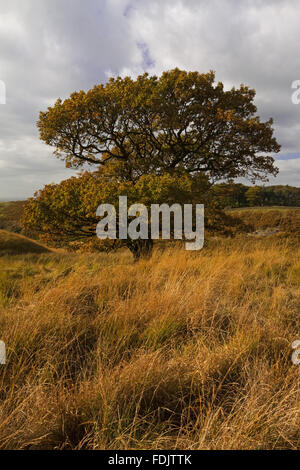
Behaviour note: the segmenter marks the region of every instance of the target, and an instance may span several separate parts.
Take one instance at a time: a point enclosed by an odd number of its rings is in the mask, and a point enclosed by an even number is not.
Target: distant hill
[[[25,201],[10,201],[8,202],[0,202],[0,229],[4,229],[13,232],[17,233],[21,232],[20,220],[25,206],[27,202]]]
[[[0,256],[5,255],[11,255],[33,253],[40,253],[53,252],[49,249],[36,241],[22,235],[14,233],[4,230],[0,230]]]
[[[232,209],[228,211],[228,213],[237,217],[254,230],[262,230],[274,228],[279,232],[283,232],[289,235],[295,235],[299,237],[300,233],[300,207],[286,207],[282,206],[280,207],[273,206],[275,207],[251,207]]]

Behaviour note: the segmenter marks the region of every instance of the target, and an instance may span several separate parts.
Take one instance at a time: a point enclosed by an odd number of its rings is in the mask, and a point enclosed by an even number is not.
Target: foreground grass
[[[288,449],[300,448],[299,421],[300,402],[299,387],[299,368],[291,363],[291,343],[300,336],[299,297],[300,266],[299,243],[279,238],[259,240],[243,237],[232,240],[212,241],[200,252],[189,253],[179,248],[163,251],[156,250],[152,259],[134,264],[128,252],[112,255],[46,253],[0,258],[0,332],[8,350],[7,364],[0,367],[0,448],[5,449]]]
[[[12,255],[30,253],[43,253],[50,252],[51,250],[38,242],[34,240],[28,238],[22,235],[3,230],[0,229],[0,256],[7,255]]]

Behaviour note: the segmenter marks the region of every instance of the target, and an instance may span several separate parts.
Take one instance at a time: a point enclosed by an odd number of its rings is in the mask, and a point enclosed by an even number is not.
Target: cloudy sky
[[[64,164],[53,156],[51,148],[39,141],[36,125],[39,111],[54,103],[58,97],[65,98],[74,90],[88,89],[96,83],[104,82],[112,75],[135,75],[147,71],[151,74],[159,74],[164,70],[176,67],[203,72],[215,69],[217,80],[223,81],[226,87],[243,83],[256,89],[258,113],[263,119],[274,118],[277,139],[282,146],[282,151],[276,158],[281,173],[269,183],[300,185],[300,106],[292,103],[292,82],[300,78],[300,26],[300,0],[87,0],[0,0],[0,80],[6,84],[6,104],[0,104],[0,199],[18,199],[28,197],[45,184],[62,180],[75,173],[64,168]]]

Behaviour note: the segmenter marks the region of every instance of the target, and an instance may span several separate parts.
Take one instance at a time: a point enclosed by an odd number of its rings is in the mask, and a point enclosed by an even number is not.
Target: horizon
[[[261,184],[258,182],[254,184],[251,184],[250,182],[247,184],[242,183],[244,186],[253,187],[257,186],[269,188],[267,187],[274,187],[278,186],[295,188],[300,189],[300,186],[295,186],[287,184],[286,185],[282,184],[263,184],[261,181]],[[0,202],[12,202],[23,201],[28,199],[34,195],[30,196],[26,196],[17,198],[1,198],[0,196]],[[219,182],[221,183],[217,183],[214,185],[220,184],[225,182]],[[235,180],[233,184],[238,184]]]

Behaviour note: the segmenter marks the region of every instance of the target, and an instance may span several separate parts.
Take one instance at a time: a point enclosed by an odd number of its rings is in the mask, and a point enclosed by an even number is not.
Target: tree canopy
[[[58,99],[54,106],[40,113],[38,124],[41,140],[54,147],[57,157],[64,159],[68,167],[79,167],[86,163],[100,166],[106,164],[110,161],[121,162],[119,178],[130,181],[137,181],[141,175],[171,173],[179,169],[185,169],[188,173],[205,172],[213,181],[244,176],[253,180],[266,178],[268,174],[276,175],[277,171],[271,154],[279,151],[280,147],[273,136],[272,119],[262,123],[256,112],[254,103],[255,91],[244,85],[225,92],[222,82],[216,83],[214,72],[203,74],[176,69],[162,73],[161,77],[150,76],[146,73],[135,80],[129,77],[110,79],[105,85],[100,84],[86,92],[82,91],[73,93],[65,100]]]
[[[93,172],[84,172],[80,176],[70,178],[58,184],[47,185],[30,199],[24,210],[23,221],[23,226],[28,234],[37,234],[44,241],[51,245],[68,247],[72,249],[95,249],[108,251],[124,246],[130,249],[136,259],[145,254],[151,254],[153,243],[149,236],[149,240],[115,239],[100,240],[96,236],[96,228],[99,218],[96,214],[98,206],[103,203],[113,205],[117,211],[117,232],[119,229],[119,215],[118,211],[119,195],[127,196],[128,206],[136,203],[143,204],[148,208],[153,204],[167,203],[170,207],[174,204],[190,204],[205,203],[205,229],[216,233],[220,232],[230,234],[235,221],[221,211],[214,205],[209,192],[210,183],[205,175],[191,175],[184,173],[174,175],[164,174],[159,176],[153,175],[143,175],[136,184],[130,181],[120,182],[115,179],[107,180],[100,171]],[[151,221],[149,218],[149,231]],[[171,237],[173,236],[171,226]]]

